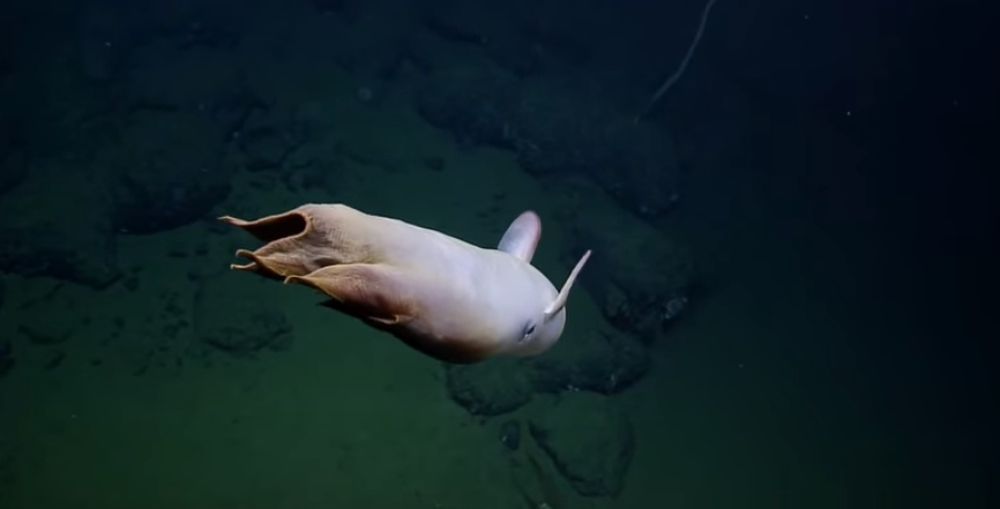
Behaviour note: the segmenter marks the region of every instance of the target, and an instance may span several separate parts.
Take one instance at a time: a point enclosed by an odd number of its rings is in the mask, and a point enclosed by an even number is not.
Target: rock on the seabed
[[[670,133],[647,123],[637,124],[600,94],[581,92],[578,82],[546,79],[520,79],[508,73],[485,67],[468,67],[433,73],[417,92],[417,108],[422,117],[434,126],[450,131],[462,141],[493,145],[514,151],[520,166],[533,175],[587,176],[618,201],[622,207],[642,217],[656,217],[665,213],[676,201],[679,171],[680,167]]]
[[[175,228],[205,217],[212,207],[227,196],[230,188],[228,167],[223,163],[223,131],[205,116],[190,112],[139,111],[131,116],[129,129],[122,133],[123,138],[120,144],[102,154],[101,165],[111,172],[114,223],[118,227],[131,233],[150,233]]]
[[[619,331],[613,331],[608,327],[604,329],[578,329],[570,336],[559,342],[549,351],[542,355],[525,360],[535,389],[540,392],[555,393],[560,391],[581,389],[606,394],[614,394],[630,387],[647,373],[649,365],[648,351],[642,343],[629,334]]]
[[[584,496],[616,496],[621,492],[627,470],[633,455],[634,439],[632,427],[624,413],[615,406],[610,398],[587,392],[565,393],[554,400],[553,405],[537,410],[537,415],[529,420],[529,427],[531,435],[577,492]]]
[[[553,197],[557,211],[560,226],[572,231],[570,255],[595,246],[614,246],[614,249],[596,249],[581,277],[581,283],[596,300],[606,320],[648,343],[663,333],[666,325],[676,319],[687,303],[687,298],[697,277],[693,254],[680,234],[664,226],[656,227],[623,210],[598,186],[582,182],[564,184]]]
[[[648,352],[645,345],[626,333],[605,328],[597,329],[581,328],[559,342],[548,353],[527,359],[505,358],[469,365],[451,365],[447,367],[447,388],[452,400],[474,415],[493,416],[511,412],[528,403],[535,393],[558,393],[563,391],[588,390],[605,394],[617,393],[631,386],[646,374],[649,364]]]
[[[528,402],[531,398],[533,390],[527,371],[519,361],[512,359],[495,359],[488,362],[464,365],[449,365],[447,369],[446,382],[449,393],[453,400],[472,414],[490,416],[502,414],[515,410]]]

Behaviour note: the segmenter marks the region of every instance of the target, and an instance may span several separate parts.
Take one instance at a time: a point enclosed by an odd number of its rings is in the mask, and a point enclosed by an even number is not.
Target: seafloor
[[[479,61],[482,51],[418,30],[409,43],[392,39],[414,21],[370,7],[342,13],[338,2],[291,2],[224,12],[176,9],[126,55],[106,53],[122,13],[94,8],[39,31],[52,45],[12,56],[4,76],[6,112],[22,120],[7,165],[28,168],[1,197],[5,269],[0,308],[0,338],[12,362],[0,379],[0,505],[6,508],[80,507],[205,508],[423,507],[427,508],[902,507],[975,491],[978,480],[953,458],[967,445],[945,425],[914,418],[896,396],[927,388],[901,387],[879,370],[895,352],[861,349],[887,335],[904,336],[889,304],[880,308],[880,263],[861,256],[872,236],[838,221],[832,211],[858,198],[851,189],[813,186],[834,170],[844,179],[860,156],[833,128],[805,132],[758,106],[735,85],[694,76],[692,85],[726,98],[696,112],[682,106],[670,120],[684,176],[678,203],[651,219],[598,175],[570,176],[539,171],[516,146],[485,142],[443,129],[414,99],[426,85],[419,52],[437,55],[438,70]],[[528,391],[531,400],[489,413],[461,405],[449,391],[449,370],[388,336],[318,305],[318,294],[228,271],[234,250],[254,243],[246,234],[222,228],[211,219],[224,213],[253,218],[308,202],[339,202],[434,228],[490,247],[520,211],[534,208],[546,225],[536,262],[558,285],[583,247],[620,255],[606,271],[617,281],[684,280],[663,292],[688,304],[668,326],[643,329],[615,322],[601,284],[583,285],[571,298],[564,344],[603,333],[639,345],[643,358],[623,388],[612,374],[606,391],[574,386],[574,374]],[[631,434],[621,478],[588,497],[566,477],[528,428],[581,391],[610,403]],[[121,173],[166,172],[195,161],[213,161],[185,174],[164,196],[103,196],[159,183],[155,178],[122,185]],[[213,131],[191,116],[210,108],[234,123],[224,98],[249,112],[236,129],[209,143],[199,137]],[[664,250],[622,247],[607,230],[624,222],[641,245],[669,243],[692,260],[642,258]],[[209,205],[191,218],[154,211],[188,206],[189,193],[204,193]],[[168,150],[206,143],[183,160],[158,153],[159,142]],[[572,425],[585,432],[605,417],[582,411]],[[387,55],[412,42],[408,63],[397,64]],[[517,449],[510,448],[507,422],[518,421]],[[545,362],[531,366],[534,379],[544,379]],[[592,451],[600,470],[610,449]],[[121,169],[130,164],[166,165],[158,169]],[[921,368],[903,361],[900,373]],[[951,437],[928,444],[926,435]],[[74,41],[58,38],[72,28]]]

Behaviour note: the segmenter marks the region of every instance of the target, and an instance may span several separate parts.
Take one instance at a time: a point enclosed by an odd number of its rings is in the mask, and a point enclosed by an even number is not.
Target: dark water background
[[[380,1],[136,2],[6,1],[0,29],[0,507],[998,507],[996,302],[997,158],[996,8],[989,2],[769,2],[717,0],[688,68],[644,117],[635,118],[685,57],[705,6],[704,2]],[[596,253],[569,305],[569,327],[558,347],[539,359],[456,369],[417,354],[388,337],[316,306],[317,295],[227,271],[233,250],[252,241],[212,220],[223,213],[257,218],[307,202],[339,202],[431,227],[490,248],[520,210],[538,209],[546,228],[536,264],[558,285],[584,247]]]

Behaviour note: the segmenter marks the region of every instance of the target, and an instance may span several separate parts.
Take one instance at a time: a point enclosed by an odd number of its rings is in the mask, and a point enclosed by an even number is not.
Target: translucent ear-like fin
[[[541,233],[541,222],[537,214],[531,211],[525,211],[516,218],[509,226],[499,243],[498,250],[503,251],[530,263],[539,241]]]
[[[556,299],[545,311],[545,318],[549,319],[556,315],[561,310],[566,306],[569,294],[576,279],[589,258],[591,254],[591,250],[587,250],[577,263],[565,282]]]

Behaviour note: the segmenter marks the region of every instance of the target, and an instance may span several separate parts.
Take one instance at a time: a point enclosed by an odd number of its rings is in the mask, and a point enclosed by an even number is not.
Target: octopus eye
[[[522,334],[522,339],[527,337],[531,335],[535,330],[535,324],[533,323],[528,323],[525,327]]]

